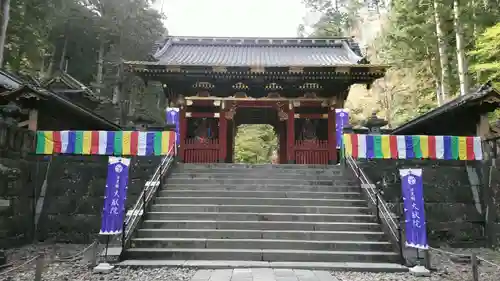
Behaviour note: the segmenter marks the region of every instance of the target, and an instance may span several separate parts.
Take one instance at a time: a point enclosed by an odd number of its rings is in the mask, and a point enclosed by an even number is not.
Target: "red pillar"
[[[220,108],[219,121],[219,156],[218,158],[220,163],[224,163],[226,159],[227,152],[228,126],[228,122],[225,116],[224,107],[222,104]]]
[[[279,163],[282,164],[287,163],[287,134],[286,130],[287,122],[280,122],[278,126],[279,134]]]
[[[329,158],[328,156],[329,163],[327,164],[335,164],[337,163],[337,159],[336,138],[336,122],[335,118],[336,116],[334,107],[330,107],[328,113],[328,150]]]
[[[185,106],[180,107],[179,120],[180,124],[179,129],[179,133],[180,137],[179,144],[179,154],[178,156],[179,162],[184,162],[184,155],[185,144],[187,133],[187,125],[186,110]]]
[[[295,163],[295,149],[294,151],[295,145],[295,119],[294,115],[295,111],[292,102],[290,101],[288,114],[287,127],[287,162],[290,163]]]

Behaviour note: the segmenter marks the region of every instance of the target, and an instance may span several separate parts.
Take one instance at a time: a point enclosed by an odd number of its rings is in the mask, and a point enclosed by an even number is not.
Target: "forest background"
[[[346,108],[351,110],[351,124],[358,125],[374,111],[389,121],[389,127],[393,128],[489,81],[500,87],[500,0],[303,0],[309,10],[320,15],[318,21],[311,24],[305,23],[296,28],[299,37],[354,36],[361,41],[365,54],[372,64],[387,64],[392,65],[385,78],[377,81],[370,90],[360,86],[352,86]],[[110,100],[112,104],[126,106],[121,110],[128,116],[145,110],[159,120],[164,118],[164,96],[160,85],[150,82],[146,89],[136,89],[142,85],[135,77],[128,77],[120,66],[123,60],[145,60],[151,52],[155,42],[168,34],[163,15],[152,7],[154,0],[1,0],[0,66],[19,75],[34,77],[42,81],[51,77],[58,71],[65,71],[93,89],[95,93]],[[268,162],[276,148],[276,136],[270,126],[258,125],[245,125],[239,129],[236,142],[236,161],[258,163]],[[491,120],[498,120],[500,114],[496,113]]]

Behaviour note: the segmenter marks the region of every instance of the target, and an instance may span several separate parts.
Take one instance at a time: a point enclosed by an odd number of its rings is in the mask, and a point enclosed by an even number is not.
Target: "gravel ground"
[[[5,272],[25,262],[27,258],[32,257],[41,252],[45,254],[48,260],[52,260],[46,267],[43,273],[43,280],[60,281],[58,280],[85,281],[119,281],[123,280],[142,281],[156,280],[161,281],[189,281],[195,271],[189,269],[173,268],[152,268],[144,269],[118,268],[109,274],[104,275],[91,273],[85,258],[80,257],[73,261],[67,262],[57,262],[53,260],[75,255],[88,245],[60,244],[39,244],[26,246],[18,249],[11,250],[7,252],[9,262],[13,262],[13,266],[0,272],[0,280],[22,281],[27,280],[34,281],[34,262],[7,274]],[[432,251],[432,265],[436,270],[431,277],[424,280],[439,281],[465,281],[472,280],[471,265],[453,262],[447,255]],[[345,272],[333,272],[332,274],[341,281],[404,281],[422,280],[407,273],[367,273]],[[500,281],[500,269],[482,262],[479,267],[479,281]],[[487,249],[473,249],[478,255],[497,264],[500,264],[500,252]],[[472,250],[462,249],[444,249],[450,252],[461,254],[470,254]]]
[[[436,269],[432,274],[430,278],[418,278],[408,273],[369,273],[347,272],[332,272],[332,275],[336,277],[341,281],[398,281],[403,280],[408,281],[419,280],[442,281],[467,281],[472,280],[472,272],[470,264],[460,264],[452,261],[448,255],[431,250],[432,267]],[[441,249],[453,253],[470,255],[472,251],[479,256],[500,265],[500,252],[487,249]],[[479,281],[500,281],[500,268],[488,265],[484,262],[481,262],[479,268]]]
[[[42,280],[53,281],[99,281],[154,281],[189,281],[195,271],[189,269],[169,268],[151,268],[145,269],[117,268],[108,274],[92,274],[87,262],[85,258],[80,257],[74,260],[61,262],[55,260],[64,257],[71,257],[84,249],[89,245],[61,244],[40,244],[27,246],[17,249],[7,251],[8,261],[13,266],[0,271],[0,280],[21,281],[30,281],[34,280],[35,266],[35,261],[9,273],[4,273],[22,264],[38,253],[43,252],[49,261],[42,275]]]

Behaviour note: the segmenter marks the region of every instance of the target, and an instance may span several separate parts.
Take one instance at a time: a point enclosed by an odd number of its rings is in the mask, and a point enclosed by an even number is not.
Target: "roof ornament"
[[[364,57],[356,62],[359,64],[370,64],[370,61],[365,57]]]

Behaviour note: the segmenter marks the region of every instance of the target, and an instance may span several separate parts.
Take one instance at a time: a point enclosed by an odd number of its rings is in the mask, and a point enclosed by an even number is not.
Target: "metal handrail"
[[[369,197],[373,204],[377,206],[377,217],[385,220],[389,229],[391,233],[394,238],[399,244],[400,240],[400,236],[399,232],[398,223],[392,212],[390,212],[386,202],[380,195],[379,191],[374,192],[372,187],[374,185],[368,178],[361,168],[357,164],[351,156],[347,155],[345,157],[347,163],[355,175],[360,180],[361,184],[365,184],[370,186],[370,188],[365,188]]]
[[[174,145],[169,151],[167,156],[163,157],[160,163],[156,169],[150,180],[146,182],[144,187],[135,204],[124,222],[124,230],[122,240],[122,246],[125,246],[130,239],[141,218],[146,212],[146,208],[152,198],[157,191],[159,186],[161,185],[161,178],[170,167],[174,161],[174,157],[176,149]]]

